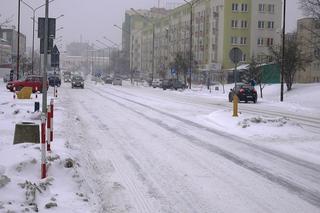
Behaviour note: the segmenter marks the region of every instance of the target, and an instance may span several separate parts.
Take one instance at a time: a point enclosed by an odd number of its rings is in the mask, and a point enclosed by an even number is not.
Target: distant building
[[[12,63],[12,48],[10,44],[5,40],[1,38],[0,39],[0,67],[11,67]]]
[[[298,20],[297,25],[297,38],[300,43],[301,49],[304,54],[309,57],[312,61],[304,70],[300,70],[296,75],[296,82],[305,83],[320,82],[320,36],[319,38],[320,30],[320,21],[313,18],[304,18]]]
[[[2,40],[2,42],[11,47],[11,63],[15,63],[17,58],[17,52],[18,36],[18,32],[14,29],[1,29],[0,27],[0,37]],[[20,33],[20,44],[19,48],[20,56],[22,56],[26,54],[26,37],[24,34]],[[8,48],[7,46],[6,48]]]

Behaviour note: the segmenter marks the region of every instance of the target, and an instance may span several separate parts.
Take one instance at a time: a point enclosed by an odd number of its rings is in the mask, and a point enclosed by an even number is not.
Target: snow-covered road
[[[283,114],[301,124],[301,131],[288,138],[268,137],[268,131],[260,140],[260,136],[245,137],[245,133],[238,135],[236,130],[225,128],[219,123],[208,125],[206,118],[213,112],[229,112],[231,105],[224,99],[190,96],[178,92],[136,87],[114,87],[110,85],[96,85],[87,82],[85,89],[72,89],[65,85],[59,91],[62,105],[67,110],[64,123],[64,134],[71,148],[78,151],[78,159],[81,165],[81,172],[93,190],[100,198],[101,212],[184,212],[255,212],[308,212],[312,213],[320,211],[320,181],[319,136],[316,132],[320,129],[319,119],[320,115],[314,112],[301,114],[279,109],[275,110],[273,106],[246,104],[243,111],[256,114],[263,109],[264,113],[272,116]],[[303,139],[306,144],[299,144]],[[309,144],[314,144],[311,150]]]

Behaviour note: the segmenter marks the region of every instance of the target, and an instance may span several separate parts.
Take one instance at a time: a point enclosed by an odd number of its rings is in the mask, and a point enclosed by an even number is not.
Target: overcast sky
[[[72,41],[80,41],[81,37],[83,41],[95,42],[98,38],[98,40],[104,41],[110,45],[107,41],[103,40],[103,35],[117,43],[121,43],[121,31],[113,26],[114,23],[120,26],[124,19],[125,10],[132,8],[146,9],[158,5],[158,0],[54,0],[50,5],[49,17],[57,17],[64,13],[64,17],[57,20],[57,28],[64,27],[64,29],[57,32],[57,36],[63,36],[63,44],[66,44]],[[18,0],[0,0],[0,22],[3,22],[5,17],[9,17],[13,15],[13,21],[10,25],[17,25],[17,11]],[[27,35],[27,45],[31,47],[32,33],[32,20],[29,18],[32,16],[32,12],[29,8],[22,4],[21,5],[21,32]],[[288,10],[287,23],[288,31],[293,31],[296,27],[296,20],[303,16],[299,9],[298,0],[287,0]],[[45,3],[45,0],[23,0],[35,8]],[[160,6],[171,6],[171,2],[183,2],[183,0],[160,0]],[[44,7],[37,11],[37,16],[44,16]]]

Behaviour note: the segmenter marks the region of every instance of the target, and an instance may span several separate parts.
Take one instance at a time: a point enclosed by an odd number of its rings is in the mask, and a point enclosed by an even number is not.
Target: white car
[[[153,80],[153,82],[151,84],[151,85],[153,88],[160,87],[161,87],[162,83],[162,80],[158,79],[157,79]]]
[[[122,86],[122,79],[118,78],[114,78],[112,82],[113,85],[117,85]]]

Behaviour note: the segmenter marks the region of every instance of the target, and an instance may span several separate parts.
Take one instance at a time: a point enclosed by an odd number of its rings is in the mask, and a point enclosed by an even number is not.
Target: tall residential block
[[[319,20],[312,18],[304,18],[298,20],[297,25],[297,39],[300,44],[300,47],[304,55],[306,55],[312,62],[306,66],[304,70],[299,70],[296,75],[296,82],[305,83],[320,82],[320,40],[319,36],[320,32],[320,24]]]
[[[192,1],[194,4],[192,8],[193,15],[192,34],[192,47],[193,65],[196,72],[209,71],[218,67],[227,70],[233,68],[234,66],[229,57],[229,52],[234,47],[238,47],[243,51],[242,64],[250,63],[252,56],[262,62],[267,62],[270,58],[269,47],[280,44],[281,40],[282,6],[282,2],[278,0],[201,0],[199,1]],[[186,59],[190,54],[190,37],[191,33],[190,20],[191,8],[190,4],[183,4],[177,8],[167,11],[160,16],[151,18],[147,16],[148,21],[141,17],[135,24],[130,25],[130,45],[127,45],[130,50],[131,56],[131,68],[141,73],[146,77],[151,76],[152,68],[154,64],[155,77],[161,77],[170,70],[175,57],[180,52]],[[155,47],[153,56],[153,41]],[[153,38],[153,28],[155,33]]]

